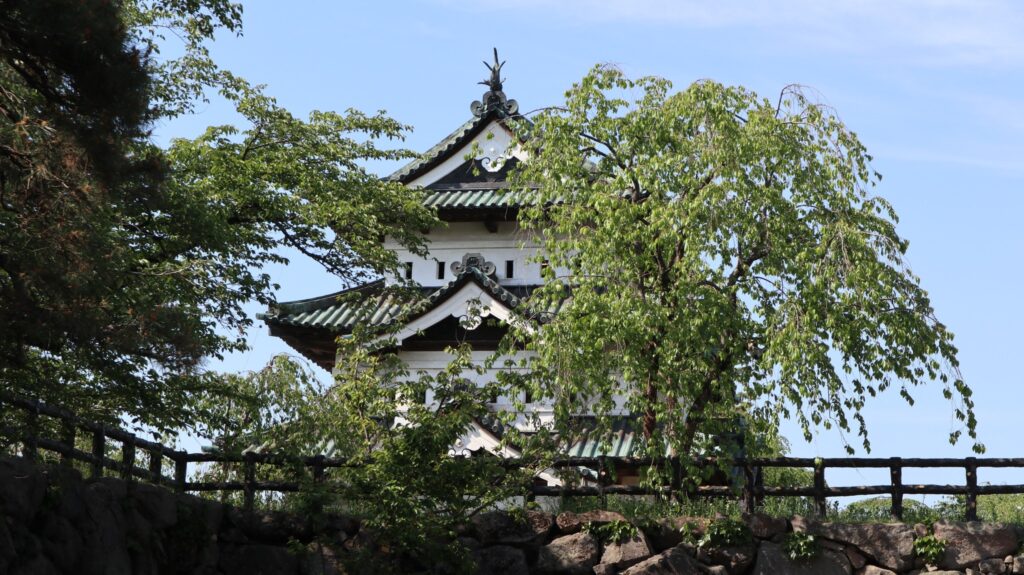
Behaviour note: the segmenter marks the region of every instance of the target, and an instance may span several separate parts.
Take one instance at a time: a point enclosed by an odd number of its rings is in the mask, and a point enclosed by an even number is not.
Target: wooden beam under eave
[[[484,221],[484,225],[488,232],[493,234],[498,232],[498,223],[493,216],[488,216]]]

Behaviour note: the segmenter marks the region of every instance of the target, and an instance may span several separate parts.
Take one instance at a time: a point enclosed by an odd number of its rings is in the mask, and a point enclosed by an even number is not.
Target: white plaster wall
[[[422,373],[436,377],[452,360],[452,356],[440,351],[400,351],[399,356],[409,368],[410,377],[417,377]],[[552,423],[553,413],[551,404],[547,401],[526,404],[526,410],[531,416],[521,416],[513,423],[519,430],[530,431],[533,427],[532,416],[536,415],[542,425]],[[499,367],[483,370],[481,374],[469,370],[463,374],[466,379],[482,386],[497,379],[497,373],[504,370],[525,371],[519,367],[503,367]],[[513,410],[515,400],[522,401],[526,398],[521,393],[517,398],[501,395],[493,405],[496,410],[503,411]],[[475,365],[483,366],[490,354],[486,351],[474,351],[470,357]],[[617,408],[611,413],[614,415],[624,415],[624,397],[616,396]],[[580,404],[577,414],[584,415],[592,413],[585,404]],[[532,353],[524,352],[515,356],[516,363],[525,358],[531,357]],[[426,400],[428,404],[434,404],[434,393],[428,390]]]
[[[398,356],[405,362],[409,369],[410,377],[416,378],[421,374],[435,376],[444,369],[452,360],[452,356],[441,351],[401,351]],[[523,372],[522,368],[514,367],[508,368],[500,367],[483,370],[480,374],[470,370],[463,373],[463,377],[481,386],[496,380],[498,372],[509,370]],[[552,418],[552,409],[549,403],[537,403],[526,404],[527,410],[540,416],[541,423],[550,423]],[[496,410],[507,411],[515,408],[513,404],[516,399],[522,402],[525,398],[521,395],[517,398],[502,395],[497,398],[497,403],[493,404]],[[491,352],[483,351],[473,351],[470,357],[475,365],[483,366]],[[533,424],[524,417],[520,417],[515,423],[516,427],[522,430],[529,430]],[[426,400],[429,406],[434,404],[434,393],[428,390]],[[529,356],[518,354],[514,359],[518,361]]]
[[[384,246],[396,252],[400,262],[411,262],[413,267],[412,280],[425,287],[441,287],[455,278],[450,268],[452,262],[460,262],[466,253],[481,253],[486,260],[495,264],[498,281],[503,285],[536,285],[541,283],[541,263],[526,261],[537,253],[538,247],[531,234],[520,230],[515,222],[498,222],[498,232],[490,233],[481,222],[452,222],[445,228],[432,231],[425,236],[428,242],[429,255],[425,258],[414,256],[408,250],[401,248],[392,238],[385,238]],[[505,278],[506,263],[513,260],[513,278]],[[437,279],[437,262],[444,262],[444,278]]]
[[[512,146],[513,137],[510,131],[500,123],[493,121],[471,141],[454,153],[445,161],[409,183],[410,187],[426,187],[439,180],[463,164],[468,157],[498,161],[512,157],[522,160],[526,157],[524,151],[518,146]],[[495,168],[500,167],[495,163]]]

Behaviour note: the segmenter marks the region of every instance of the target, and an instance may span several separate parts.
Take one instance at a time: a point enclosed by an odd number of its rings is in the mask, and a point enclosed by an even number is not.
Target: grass
[[[599,497],[582,497],[564,498],[556,511],[582,512],[600,509],[617,512],[636,524],[650,523],[659,519],[684,516],[713,518],[717,517],[740,518],[741,510],[738,501],[720,498],[668,499],[651,496],[611,496],[602,501]],[[930,524],[940,520],[963,521],[966,507],[964,497],[943,497],[929,504],[913,499],[904,499],[903,522]],[[830,501],[827,511],[827,519],[832,522],[847,523],[872,523],[892,521],[890,514],[890,499],[886,496],[852,502],[842,507],[835,501]],[[983,521],[1006,523],[1024,526],[1024,495],[987,495],[978,497],[978,518]],[[768,497],[759,511],[773,517],[813,516],[815,512],[813,500],[806,498],[786,497]]]

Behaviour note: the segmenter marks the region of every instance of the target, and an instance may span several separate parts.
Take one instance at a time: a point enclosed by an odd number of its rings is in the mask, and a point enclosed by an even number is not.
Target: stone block
[[[834,541],[854,546],[874,563],[892,571],[905,572],[914,566],[913,544],[915,537],[914,527],[901,523],[867,524],[845,524],[822,522],[815,519],[795,517],[792,521],[794,531],[802,531]]]
[[[851,565],[844,555],[838,552],[823,548],[819,554],[808,560],[794,560],[789,558],[780,545],[770,542],[762,542],[759,548],[752,575],[852,575]]]
[[[579,532],[554,539],[550,544],[540,548],[537,560],[537,570],[543,573],[574,575],[584,575],[592,573],[593,566],[598,563],[599,553],[599,544],[595,537],[588,533]]]
[[[776,518],[760,513],[744,515],[744,519],[754,537],[760,539],[771,539],[780,534],[787,532],[789,527],[787,519],[781,518]]]
[[[622,575],[704,575],[705,569],[681,547],[674,547],[637,564],[622,572]]]
[[[142,483],[132,485],[131,497],[140,513],[147,519],[154,529],[164,529],[177,523],[178,495],[168,489]]]
[[[588,523],[597,524],[605,524],[617,521],[626,521],[624,516],[616,512],[600,510],[581,513],[567,512],[559,513],[555,520],[559,532],[563,534],[570,534],[578,532]]]
[[[531,511],[526,514],[525,521],[504,511],[492,511],[477,515],[472,518],[473,532],[481,543],[485,545],[497,544],[519,546],[530,546],[535,547],[543,544],[551,530],[553,524],[549,514]]]
[[[482,575],[500,574],[513,575],[529,575],[530,571],[523,551],[514,547],[502,545],[496,545],[483,548],[473,552],[473,557],[477,565],[477,574]]]
[[[30,462],[17,458],[2,458],[0,462],[0,511],[20,522],[27,522],[34,516],[42,503],[47,490],[47,480],[42,471]]]
[[[1016,531],[1012,526],[993,523],[971,522],[954,522],[940,521],[935,524],[933,529],[935,536],[946,542],[945,553],[938,566],[945,569],[962,569],[991,557],[1003,557],[1016,551],[1018,544]]]
[[[219,566],[224,575],[297,575],[299,567],[299,558],[286,548],[277,546],[257,544],[231,546],[223,549],[220,555]]]
[[[619,569],[624,569],[652,556],[652,551],[644,533],[638,530],[634,536],[619,542],[609,542],[605,544],[601,560],[601,564],[609,564]]]
[[[978,570],[984,574],[996,574],[1000,575],[1006,572],[1006,565],[1003,558],[994,557],[982,560],[978,564]]]

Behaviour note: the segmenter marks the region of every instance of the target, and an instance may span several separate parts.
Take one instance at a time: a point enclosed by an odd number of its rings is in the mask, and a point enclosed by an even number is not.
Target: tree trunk
[[[653,435],[656,428],[657,422],[655,408],[655,404],[658,396],[657,387],[652,380],[649,380],[646,386],[645,393],[645,408],[643,416],[643,431],[644,439],[649,441]]]

